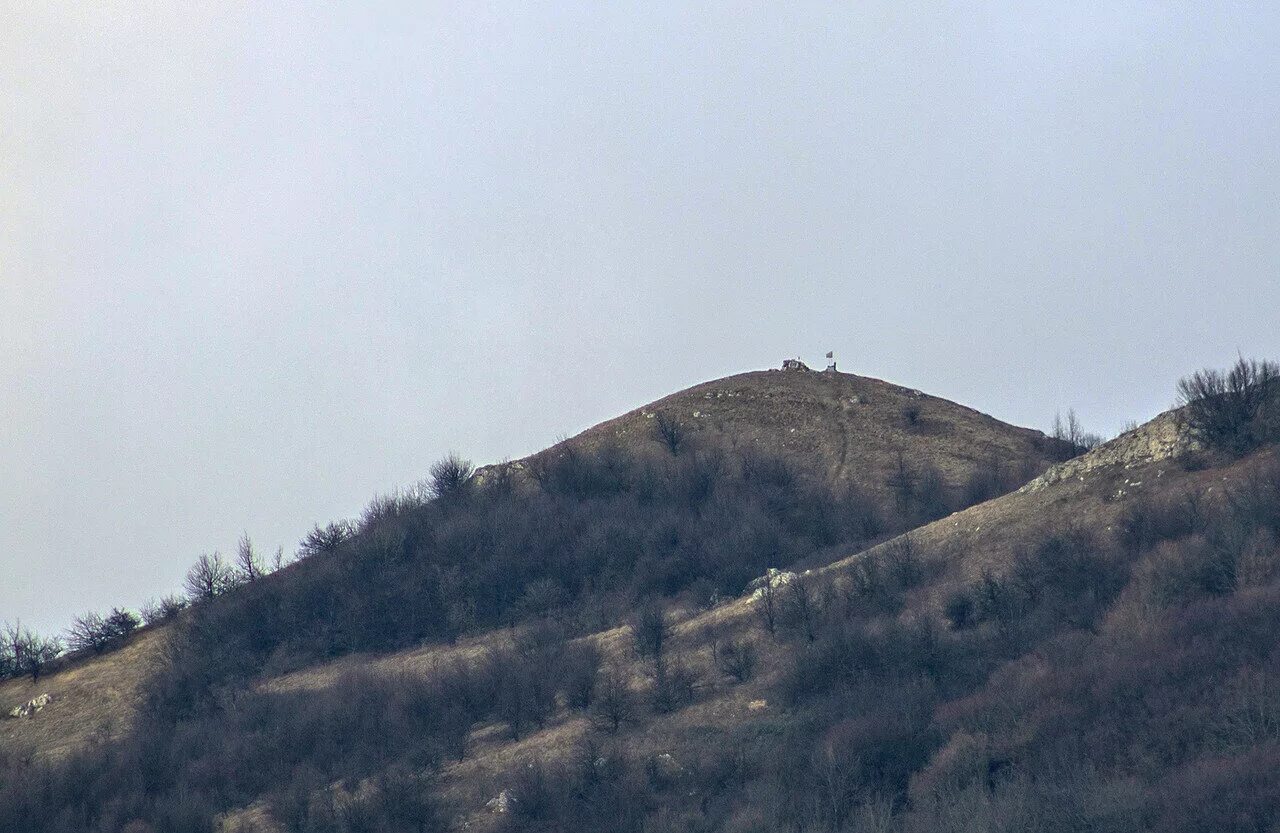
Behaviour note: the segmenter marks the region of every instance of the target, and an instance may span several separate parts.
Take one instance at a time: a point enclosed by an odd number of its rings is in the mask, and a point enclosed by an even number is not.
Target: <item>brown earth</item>
[[[912,470],[935,466],[949,484],[960,487],[973,472],[994,462],[1023,483],[1041,472],[1052,462],[1055,443],[1039,431],[1013,426],[966,406],[876,379],[844,373],[772,370],[743,373],[691,387],[600,424],[531,457],[507,465],[523,470],[532,461],[569,447],[590,452],[612,441],[625,447],[656,442],[654,420],[659,412],[675,419],[693,435],[716,441],[735,449],[753,449],[783,457],[837,481],[845,481],[883,498],[899,452]],[[480,470],[481,477],[491,474],[493,467]]]

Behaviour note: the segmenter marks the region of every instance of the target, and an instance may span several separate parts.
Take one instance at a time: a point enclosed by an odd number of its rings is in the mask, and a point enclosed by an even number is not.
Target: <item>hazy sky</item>
[[[231,550],[244,529],[265,549],[292,548],[311,523],[355,515],[373,494],[412,483],[451,448],[481,463],[525,454],[603,419],[698,381],[835,350],[842,368],[918,387],[1022,424],[1046,428],[1057,409],[1074,405],[1088,428],[1109,434],[1168,406],[1179,374],[1245,353],[1280,357],[1280,12],[1273,4],[1072,2],[971,4],[746,2],[691,9],[667,3],[364,3],[344,12],[324,3],[0,3],[0,618],[59,629],[72,615],[171,591],[200,551]]]

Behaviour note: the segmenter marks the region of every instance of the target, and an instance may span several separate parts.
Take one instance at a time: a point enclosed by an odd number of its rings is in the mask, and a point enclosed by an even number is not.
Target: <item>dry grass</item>
[[[137,705],[154,661],[166,638],[165,629],[149,629],[138,634],[119,650],[74,663],[34,684],[27,678],[0,682],[0,706],[4,712],[41,694],[50,694],[52,702],[32,718],[0,719],[0,744],[8,749],[31,750],[51,759],[57,759],[80,748],[85,744],[118,736],[129,730],[137,713]]]
[[[1050,464],[1045,436],[1041,432],[1009,425],[968,407],[876,379],[843,373],[779,371],[759,371],[741,374],[695,386],[600,424],[564,442],[573,448],[594,449],[609,441],[629,445],[654,443],[654,415],[660,411],[674,417],[691,431],[738,448],[752,448],[795,461],[834,480],[849,482],[871,494],[883,496],[899,450],[913,469],[934,465],[950,483],[961,484],[980,467],[995,459],[1025,470],[1025,480],[1040,473]],[[919,411],[914,424],[908,422],[907,409]],[[561,444],[529,458],[555,452]]]

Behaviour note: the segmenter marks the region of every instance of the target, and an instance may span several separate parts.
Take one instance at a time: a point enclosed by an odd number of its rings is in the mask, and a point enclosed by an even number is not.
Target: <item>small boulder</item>
[[[52,698],[47,692],[36,697],[21,705],[15,707],[6,714],[6,718],[15,719],[26,717],[34,717],[35,714],[41,711],[51,702]]]
[[[505,814],[510,812],[516,800],[509,790],[503,788],[498,795],[488,801],[485,806],[489,811],[499,814]]]

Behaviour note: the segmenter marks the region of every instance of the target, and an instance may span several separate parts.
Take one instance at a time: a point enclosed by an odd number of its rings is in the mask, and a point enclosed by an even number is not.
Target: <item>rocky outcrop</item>
[[[38,696],[21,705],[15,707],[8,712],[5,716],[10,719],[17,719],[25,717],[30,718],[42,710],[51,702],[52,698],[49,694],[45,693]]]
[[[750,598],[754,600],[762,598],[766,593],[767,589],[777,589],[788,584],[797,578],[797,574],[787,571],[783,571],[776,568],[768,568],[766,574],[751,581],[747,588],[751,593]]]
[[[493,798],[488,801],[485,806],[490,812],[498,814],[506,814],[511,811],[515,802],[515,798],[509,790],[503,789]]]
[[[1072,479],[1084,479],[1090,473],[1105,467],[1132,468],[1150,463],[1174,458],[1200,449],[1200,444],[1188,434],[1174,411],[1170,411],[1133,430],[1127,432],[1081,456],[1052,466],[1042,474],[1019,489],[1019,493],[1034,493],[1054,483]]]

